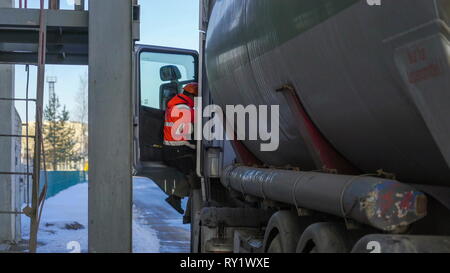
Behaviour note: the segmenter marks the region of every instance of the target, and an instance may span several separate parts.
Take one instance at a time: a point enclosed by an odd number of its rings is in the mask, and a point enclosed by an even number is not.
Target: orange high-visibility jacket
[[[183,94],[178,94],[168,102],[167,108],[165,116],[164,133],[164,145],[171,146],[186,146],[195,149],[195,145],[189,142],[193,131],[194,113],[194,101],[189,97]]]

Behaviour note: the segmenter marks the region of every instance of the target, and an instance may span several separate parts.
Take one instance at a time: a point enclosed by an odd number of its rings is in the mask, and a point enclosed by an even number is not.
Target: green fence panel
[[[47,174],[48,187],[46,199],[47,199],[56,195],[60,192],[73,186],[77,184],[83,183],[87,182],[88,175],[87,172],[81,171],[48,171]],[[45,182],[45,173],[41,171],[41,181],[40,185],[42,190],[43,186]]]

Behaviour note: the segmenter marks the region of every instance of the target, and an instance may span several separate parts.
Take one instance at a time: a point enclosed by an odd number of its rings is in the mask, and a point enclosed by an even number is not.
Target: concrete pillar
[[[16,177],[12,175],[0,175],[0,211],[15,211],[17,208],[17,199],[20,195],[17,191]],[[12,138],[0,137],[0,172],[15,172],[16,147],[17,139]],[[19,240],[17,230],[20,225],[20,216],[12,214],[0,214],[0,243]],[[13,102],[7,101],[0,101],[0,134],[12,134],[16,133],[16,114]],[[5,98],[10,98],[14,97],[14,65],[0,65],[0,97]],[[14,6],[14,0],[0,0],[0,8],[8,8]]]
[[[132,34],[132,0],[97,0],[89,2],[89,166],[89,252],[125,253],[131,252],[132,246],[131,234],[132,226],[132,131],[132,53],[133,49]]]
[[[9,211],[13,210],[14,197],[13,192],[14,188],[13,185],[14,177],[11,175],[0,175],[0,211]],[[0,171],[5,172],[14,172],[13,161],[13,150],[14,138],[0,137]],[[13,82],[14,71],[12,65],[0,65],[0,97],[9,98],[14,95]],[[9,101],[0,101],[0,134],[13,134],[13,116],[14,104]],[[10,241],[14,239],[14,215],[4,214],[0,214],[0,243],[6,241]]]

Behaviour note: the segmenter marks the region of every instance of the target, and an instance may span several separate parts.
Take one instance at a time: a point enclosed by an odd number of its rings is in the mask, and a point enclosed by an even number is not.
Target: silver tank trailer
[[[296,118],[287,105],[286,97],[274,91],[288,83],[294,87],[312,121],[336,150],[364,173],[371,173],[380,169],[394,173],[400,181],[411,183],[450,185],[450,46],[449,42],[450,0],[382,0],[382,6],[369,6],[366,0],[282,0],[216,0],[207,32],[206,61],[209,83],[214,101],[220,105],[280,105],[280,149],[274,152],[260,152],[258,141],[244,141],[245,146],[264,163],[277,166],[296,165],[305,170],[311,170],[315,167],[301,136]]]

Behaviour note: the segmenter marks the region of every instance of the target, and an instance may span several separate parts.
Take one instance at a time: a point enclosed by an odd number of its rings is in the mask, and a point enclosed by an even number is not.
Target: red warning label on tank
[[[409,84],[416,84],[436,78],[444,74],[443,60],[445,60],[445,54],[443,48],[443,41],[441,37],[437,37],[435,36],[397,49],[396,56],[396,63],[402,75]]]
[[[440,65],[438,64],[430,64],[423,68],[418,70],[409,72],[408,75],[408,79],[409,83],[413,84],[433,78],[438,76],[442,74],[442,69]]]

